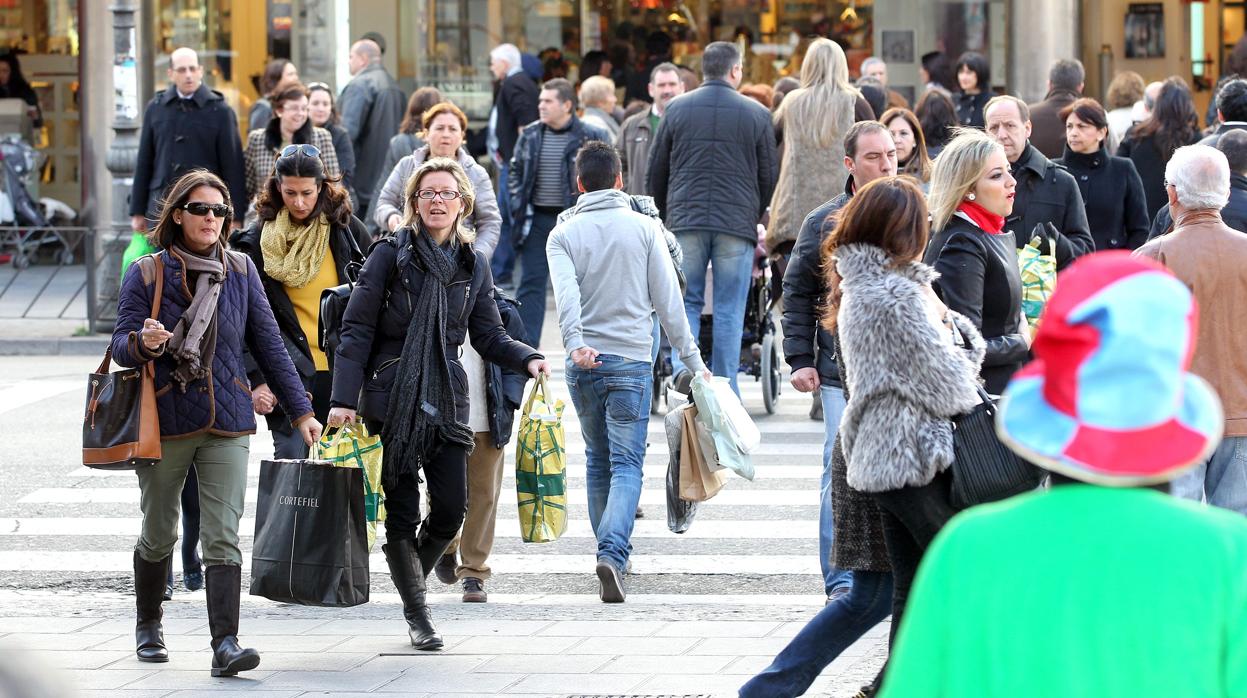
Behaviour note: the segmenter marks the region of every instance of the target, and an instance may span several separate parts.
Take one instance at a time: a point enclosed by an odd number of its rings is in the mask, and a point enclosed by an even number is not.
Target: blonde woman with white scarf
[[[361,262],[370,238],[363,224],[352,214],[349,196],[336,180],[329,177],[317,147],[309,144],[295,144],[282,149],[273,173],[256,199],[257,221],[250,227],[236,232],[230,239],[231,248],[249,255],[256,265],[288,353],[312,401],[314,413],[322,423],[328,414],[331,383],[329,357],[317,347],[321,291],[347,282],[345,267],[350,261]],[[282,406],[268,386],[249,355],[246,360],[254,411],[267,419],[277,458],[306,458],[309,449],[291,428]]]

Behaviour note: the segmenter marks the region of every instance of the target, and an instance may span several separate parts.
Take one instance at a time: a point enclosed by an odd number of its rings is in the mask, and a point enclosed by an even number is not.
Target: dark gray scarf
[[[172,377],[182,393],[186,393],[187,386],[192,380],[206,378],[212,366],[217,340],[217,310],[225,272],[225,251],[223,246],[218,245],[206,256],[196,255],[175,242],[172,249],[184,264],[183,272],[188,280],[195,278],[191,303],[171,332],[168,348],[176,363]]]
[[[403,259],[403,248],[408,247],[420,267],[424,270],[423,281],[412,302],[412,311],[382,433],[384,448],[383,486],[396,487],[401,473],[413,474],[445,444],[460,445],[470,452],[474,443],[473,434],[468,426],[457,421],[454,395],[446,349],[447,287],[458,269],[459,243],[452,238],[450,254],[438,247],[427,232],[408,228],[398,235],[399,260]]]

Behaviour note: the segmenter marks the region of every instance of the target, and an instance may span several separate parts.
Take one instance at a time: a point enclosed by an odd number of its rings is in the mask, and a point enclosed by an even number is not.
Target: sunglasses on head
[[[291,157],[297,153],[301,153],[305,156],[319,158],[322,152],[312,144],[291,144],[282,149],[280,153],[280,157]]]
[[[210,211],[216,218],[224,218],[230,211],[230,207],[225,204],[211,204],[204,202],[189,202],[180,207],[189,213],[196,216],[206,216]]]
[[[326,83],[322,82],[309,82],[306,86],[309,91],[317,89],[322,89],[328,92],[332,93],[331,88]]]

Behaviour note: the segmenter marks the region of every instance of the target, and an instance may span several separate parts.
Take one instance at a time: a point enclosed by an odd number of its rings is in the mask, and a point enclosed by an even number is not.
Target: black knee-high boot
[[[409,627],[409,635],[413,648],[420,650],[435,650],[443,648],[443,640],[434,627],[426,601],[426,574],[416,553],[416,547],[411,538],[388,542],[383,548],[393,581],[403,603],[404,615]]]
[[[135,589],[137,618],[136,629],[136,655],[140,662],[167,662],[169,657],[163,636],[162,622],[162,604],[164,596],[166,573],[170,558],[155,562],[144,560],[136,550],[133,559],[135,579],[134,583]]]
[[[211,676],[234,676],[239,672],[256,668],[260,662],[260,654],[254,649],[240,647],[237,638],[240,612],[241,570],[239,566],[226,564],[206,566],[207,606],[213,653]]]

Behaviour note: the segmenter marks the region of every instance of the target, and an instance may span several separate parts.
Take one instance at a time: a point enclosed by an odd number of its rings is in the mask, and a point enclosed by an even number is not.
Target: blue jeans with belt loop
[[[586,371],[567,359],[566,380],[571,398],[579,418],[585,443],[589,518],[598,544],[597,556],[624,570],[632,548],[630,541],[641,491],[652,383],[652,363],[603,354],[598,357],[601,366]]]

